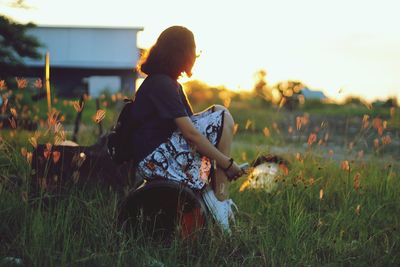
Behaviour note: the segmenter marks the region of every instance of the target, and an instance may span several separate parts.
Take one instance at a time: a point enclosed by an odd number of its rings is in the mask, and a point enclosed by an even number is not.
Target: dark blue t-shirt
[[[177,128],[174,119],[181,117],[189,116],[193,115],[192,109],[180,84],[175,80],[166,75],[160,74],[154,74],[147,77],[137,91],[134,102],[132,106],[132,115],[134,127],[132,143],[134,154],[133,161],[137,164],[153,151],[157,147],[168,139]]]

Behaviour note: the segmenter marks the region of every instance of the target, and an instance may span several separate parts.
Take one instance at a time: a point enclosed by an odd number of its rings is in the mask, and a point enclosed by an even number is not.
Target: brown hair
[[[140,71],[148,75],[155,74],[166,74],[176,80],[184,71],[189,76],[191,76],[191,72],[195,59],[195,45],[194,36],[192,32],[186,28],[181,26],[172,26],[163,31],[158,38],[156,43],[142,56],[137,68]]]

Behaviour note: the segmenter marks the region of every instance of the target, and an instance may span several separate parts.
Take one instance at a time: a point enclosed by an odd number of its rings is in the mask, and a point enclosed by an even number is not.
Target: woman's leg
[[[218,150],[230,158],[231,146],[233,140],[234,122],[233,118],[228,109],[223,106],[219,105],[215,105],[214,111],[224,110],[224,120],[222,133],[221,138],[217,146]],[[222,201],[228,199],[229,187],[229,182],[226,175],[224,171],[218,167],[217,167],[215,175],[214,188],[213,188],[216,196],[218,200]]]

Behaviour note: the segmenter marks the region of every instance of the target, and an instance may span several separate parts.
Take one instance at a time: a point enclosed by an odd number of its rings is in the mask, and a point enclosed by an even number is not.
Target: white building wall
[[[105,69],[125,69],[134,68],[139,58],[139,50],[137,47],[137,34],[143,28],[87,28],[65,27],[37,27],[30,30],[31,34],[37,37],[44,46],[40,50],[44,55],[46,51],[50,51],[50,64],[54,67],[96,68]],[[43,66],[43,60],[26,60],[27,66]]]
[[[96,98],[98,97],[105,91],[110,92],[108,93],[113,94],[119,91],[121,87],[121,81],[120,77],[116,76],[92,76],[87,79],[88,87],[88,91],[89,95]]]

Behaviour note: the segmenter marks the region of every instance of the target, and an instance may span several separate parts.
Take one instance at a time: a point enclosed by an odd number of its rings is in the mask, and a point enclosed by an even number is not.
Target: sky
[[[300,80],[311,89],[323,91],[328,97],[340,100],[349,95],[360,96],[368,100],[383,99],[395,96],[400,98],[400,17],[397,13],[400,9],[400,0],[268,0],[204,0],[200,1],[164,0],[115,0],[111,1],[95,0],[26,0],[25,3],[30,9],[13,8],[10,0],[0,0],[0,14],[7,15],[20,22],[31,21],[39,25],[116,26],[143,27],[144,31],[138,35],[138,46],[145,48],[150,47],[165,28],[174,25],[183,25],[194,32],[198,50],[201,54],[196,63],[192,79],[200,79],[211,85],[223,85],[234,90],[248,90],[252,88],[256,71],[262,69],[267,70],[267,80],[269,84],[287,80]]]

